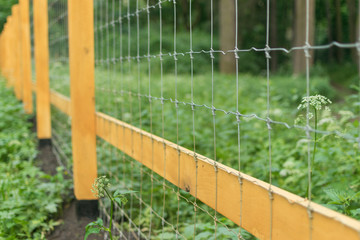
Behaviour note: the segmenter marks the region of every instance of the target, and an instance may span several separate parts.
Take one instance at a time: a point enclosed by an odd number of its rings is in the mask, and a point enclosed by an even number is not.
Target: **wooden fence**
[[[23,102],[25,111],[30,114],[33,112],[32,99],[32,91],[36,93],[36,109],[37,133],[39,139],[51,139],[51,123],[50,104],[72,118],[71,119],[74,185],[75,197],[80,200],[95,199],[90,191],[92,183],[97,176],[96,147],[96,136],[100,137],[126,154],[165,178],[170,182],[185,190],[206,204],[245,229],[260,239],[337,239],[360,239],[360,222],[293,194],[230,168],[159,137],[95,110],[94,81],[94,30],[93,1],[85,0],[68,0],[68,20],[71,92],[70,99],[50,89],[49,84],[48,16],[46,0],[33,0],[36,77],[36,84],[31,83],[31,63],[29,5],[29,0],[20,0],[19,4],[12,6],[12,14],[8,19],[0,38],[0,67],[2,75],[6,78],[8,86],[13,88],[17,98]],[[165,168],[164,161],[164,145],[166,150],[167,166],[173,166]],[[118,140],[116,134],[125,135],[124,140]],[[140,153],[140,144],[144,151]],[[131,138],[133,141],[124,141]],[[216,184],[217,188],[212,187]]]

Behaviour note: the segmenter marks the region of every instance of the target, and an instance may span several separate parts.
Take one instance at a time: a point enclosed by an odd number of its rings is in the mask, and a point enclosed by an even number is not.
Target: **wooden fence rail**
[[[314,239],[347,239],[351,240],[360,239],[360,222],[276,187],[272,185],[269,196],[270,185],[262,181],[230,168],[159,137],[95,110],[94,85],[94,62],[93,1],[85,0],[68,0],[70,75],[71,87],[71,99],[49,89],[49,64],[47,4],[47,0],[34,0],[35,61],[36,65],[36,84],[30,84],[30,69],[29,4],[29,0],[20,0],[19,5],[15,5],[0,37],[0,66],[2,75],[6,78],[8,85],[13,88],[17,97],[23,101],[26,112],[32,113],[31,90],[37,94],[36,108],[39,140],[51,138],[50,104],[72,118],[72,143],[75,195],[79,200],[95,199],[90,191],[92,182],[97,177],[96,152],[96,135],[175,185],[195,196],[204,203],[216,210],[260,239]],[[164,159],[166,153],[166,165]]]

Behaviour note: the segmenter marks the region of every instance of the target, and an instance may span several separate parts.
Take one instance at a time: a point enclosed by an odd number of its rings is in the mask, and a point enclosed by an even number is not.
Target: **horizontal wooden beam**
[[[194,159],[194,152],[111,117],[101,113],[97,113],[97,135],[114,146],[177,186],[195,196],[195,192],[197,189],[197,198],[240,226],[240,212],[242,212],[242,227],[260,239],[289,239],[296,240],[311,239],[316,240],[329,239],[360,239],[360,222],[312,202],[309,206],[310,201],[271,185],[272,198],[270,202],[269,184],[247,175],[200,155],[196,154],[198,168]],[[270,221],[271,211],[272,205],[272,222]],[[241,174],[242,184],[238,181]],[[312,218],[310,223],[309,211]]]
[[[50,92],[50,101],[52,105],[53,105],[66,115],[71,116],[70,98],[67,97],[52,90]]]
[[[340,239],[355,240],[360,240],[360,222],[315,203],[311,202],[309,208],[309,201],[296,195],[271,185],[271,202],[269,192],[269,184],[216,162],[196,153],[197,165],[194,156],[194,152],[107,115],[97,112],[96,117],[96,132],[98,136],[131,157],[149,168],[175,185],[195,196],[195,190],[197,190],[197,198],[207,205],[213,208],[260,239],[300,240],[307,239],[318,240],[323,239],[336,240]],[[65,114],[70,115],[70,99],[58,93],[51,91],[51,103]],[[240,185],[239,176],[241,175],[242,183]],[[272,212],[272,222],[269,220]],[[240,212],[242,212],[240,225]],[[310,221],[309,212],[311,217]]]

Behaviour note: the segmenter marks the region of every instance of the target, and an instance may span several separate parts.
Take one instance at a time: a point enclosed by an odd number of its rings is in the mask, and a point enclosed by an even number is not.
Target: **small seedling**
[[[99,218],[95,221],[90,223],[86,226],[86,231],[85,235],[84,240],[91,234],[97,234],[101,232],[99,231],[104,231],[109,233],[110,240],[113,240],[112,228],[113,226],[113,219],[114,207],[116,203],[120,206],[127,203],[127,199],[125,196],[125,194],[133,193],[135,191],[117,190],[112,193],[109,189],[110,185],[109,180],[106,176],[101,176],[96,179],[93,185],[91,190],[97,198],[101,198],[105,197],[109,198],[111,203],[110,212],[110,219],[108,227],[104,226],[103,220]]]

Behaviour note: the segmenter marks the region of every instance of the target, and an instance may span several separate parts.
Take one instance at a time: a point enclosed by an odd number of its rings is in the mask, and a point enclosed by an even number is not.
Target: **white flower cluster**
[[[91,192],[92,191],[94,193],[95,197],[99,198],[104,197],[105,193],[105,188],[111,187],[110,186],[109,180],[106,176],[102,176],[97,178],[92,186]]]
[[[308,104],[313,107],[317,110],[321,110],[324,105],[325,109],[325,110],[330,111],[330,108],[327,106],[325,105],[333,103],[330,100],[324,96],[320,95],[317,94],[317,95],[307,97],[303,97],[301,104],[298,107],[298,109],[306,109]]]

